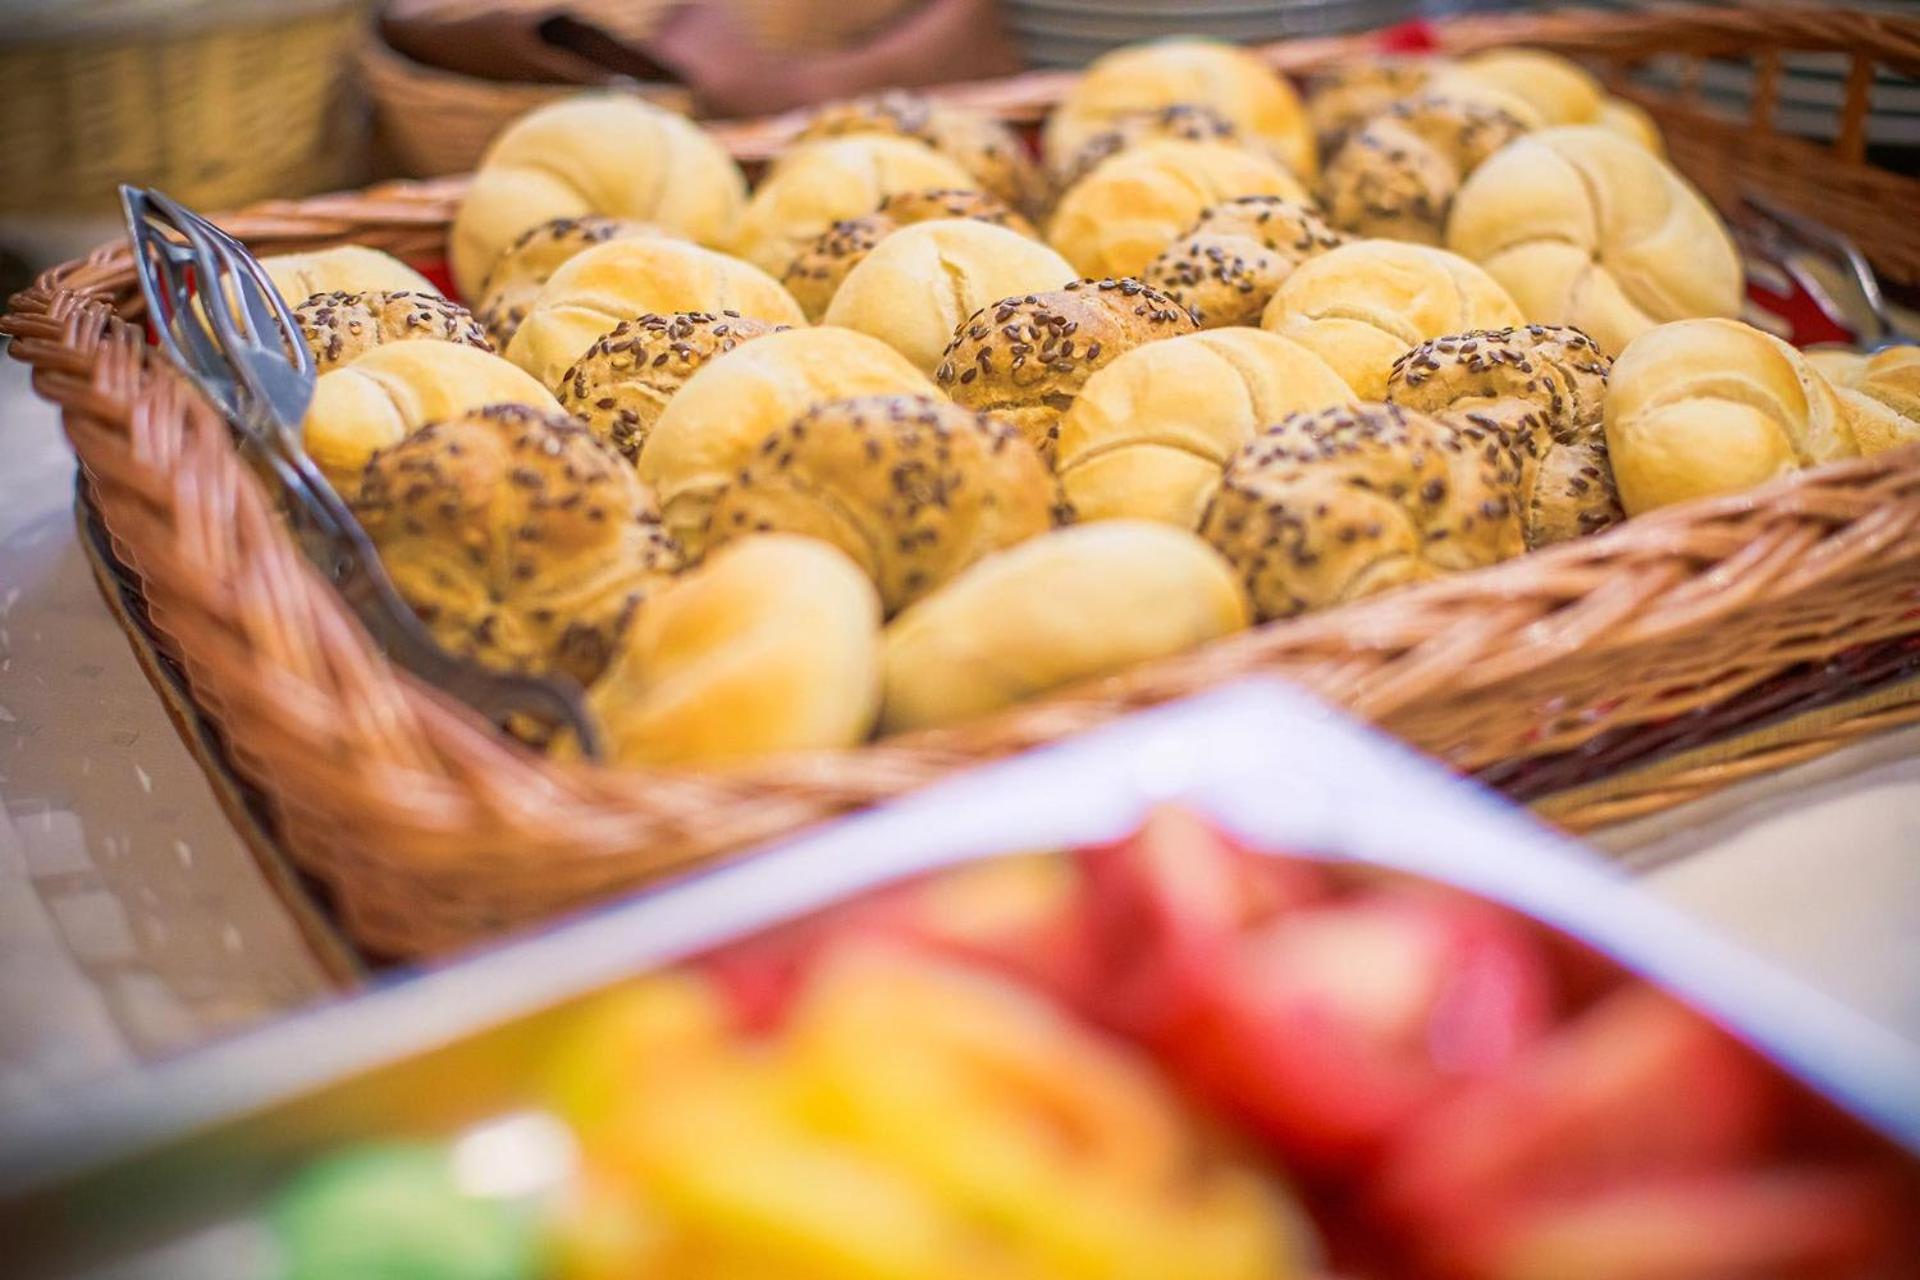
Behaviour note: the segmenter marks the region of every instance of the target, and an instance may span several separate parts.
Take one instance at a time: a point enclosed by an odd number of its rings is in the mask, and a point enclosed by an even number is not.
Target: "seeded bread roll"
[[[844,555],[821,541],[785,535],[765,535],[733,543],[647,601],[606,673],[588,694],[614,761],[628,766],[717,765],[773,754],[852,747],[869,735],[878,709],[880,678],[879,602],[870,583]]]
[[[1035,237],[1033,228],[1025,219],[985,192],[961,191],[905,192],[886,197],[874,213],[836,222],[793,260],[781,279],[811,320],[819,321],[848,274],[886,237],[902,227],[933,220],[968,218],[1006,227],[1024,236]]]
[[[1348,136],[1396,102],[1418,94],[1429,82],[1440,65],[1435,59],[1416,57],[1378,57],[1337,64],[1309,77],[1306,110],[1323,161],[1337,152]]]
[[[1519,466],[1499,430],[1446,422],[1386,404],[1364,404],[1289,417],[1260,434],[1233,457],[1201,524],[1201,534],[1236,568],[1261,619],[1291,617],[1453,571],[1480,567],[1519,554],[1524,547],[1516,496]]]
[[[755,533],[788,532],[823,539],[847,554],[877,585],[885,612],[891,615],[991,553],[1047,531],[1058,499],[1052,477],[1031,447],[1005,424],[934,397],[898,395],[838,400],[816,407],[771,436],[716,500],[709,530],[709,547]]]
[[[771,333],[717,357],[695,372],[666,405],[640,451],[638,473],[660,498],[665,526],[693,558],[704,553],[709,515],[715,495],[748,465],[765,440],[817,405],[834,400],[881,394],[937,395],[929,380],[887,344],[851,330],[819,326]]]
[[[1592,124],[1599,115],[1606,94],[1596,79],[1577,63],[1544,51],[1520,48],[1494,49],[1458,60],[1435,78],[1436,85],[1465,90],[1478,83],[1527,103],[1543,126]]]
[[[863,332],[887,342],[925,373],[932,375],[956,329],[980,308],[1000,298],[1059,288],[1076,277],[1072,266],[1052,249],[1002,227],[963,218],[921,223],[901,229],[881,242],[850,272],[828,308],[824,323]]]
[[[1891,347],[1870,357],[1859,353],[1806,352],[1808,361],[1826,377],[1847,404],[1862,454],[1869,455],[1920,440],[1920,346]]]
[[[376,347],[352,363],[319,376],[302,426],[305,446],[317,465],[342,496],[350,499],[358,489],[363,469],[376,450],[391,447],[428,423],[453,417],[492,404],[516,404],[558,413],[559,406],[545,388],[510,362],[473,347],[443,342],[402,342]]]
[[[738,166],[719,144],[688,119],[628,95],[605,93],[579,96],[539,107],[514,121],[489,144],[456,215],[449,237],[449,259],[455,284],[463,298],[482,298],[485,279],[503,253],[528,229],[553,220],[594,214],[664,226],[710,246],[727,243],[745,201],[745,180]]]
[[[1526,320],[1508,293],[1482,269],[1455,254],[1429,247],[1385,240],[1359,240],[1309,259],[1291,274],[1275,294],[1261,321],[1263,327],[1300,343],[1325,359],[1363,401],[1383,398],[1394,361],[1412,347],[1430,338],[1473,329],[1511,327]]]
[[[505,355],[549,387],[558,388],[566,371],[600,338],[623,322],[644,314],[731,311],[772,324],[804,324],[806,319],[798,305],[772,277],[740,260],[681,241],[656,238],[614,240],[579,253],[562,265],[540,292]]]
[[[1847,404],[1800,352],[1769,334],[1729,319],[1699,319],[1658,326],[1630,343],[1613,365],[1605,407],[1605,429],[1610,456],[1625,511],[1632,515],[1691,498],[1738,491],[1802,467],[1853,456],[1861,452]]]
[[[1056,188],[1064,191],[1108,158],[1130,148],[1148,142],[1175,140],[1246,145],[1238,127],[1211,107],[1195,103],[1181,102],[1116,117],[1103,129],[1087,138],[1069,155],[1054,158],[1052,169]]]
[[[1264,144],[1303,181],[1312,181],[1317,167],[1312,130],[1302,104],[1288,82],[1246,52],[1222,43],[1189,38],[1167,40],[1121,48],[1092,61],[1049,118],[1044,130],[1044,150],[1049,157],[1066,157],[1117,119],[1174,104],[1207,106],[1232,123],[1246,140]]]
[[[862,135],[810,143],[786,152],[762,181],[741,220],[733,251],[768,272],[779,274],[836,222],[873,213],[889,195],[925,190],[976,190],[979,184],[953,160],[914,140],[880,135]]]
[[[396,341],[427,340],[457,343],[492,353],[493,347],[468,310],[435,293],[377,291],[356,293],[336,292],[315,294],[293,309],[294,318],[316,362],[316,373],[325,373],[355,360],[376,347]]]
[[[1547,129],[1515,141],[1481,166],[1459,191],[1447,229],[1448,248],[1478,263],[1508,290],[1530,321],[1577,326],[1611,355],[1658,323],[1694,317],[1738,315],[1744,298],[1741,260],[1722,223],[1700,195],[1655,155],[1599,126]]]
[[[1049,229],[1049,240],[1084,276],[1135,276],[1197,220],[1207,207],[1244,195],[1274,195],[1311,203],[1300,183],[1286,169],[1254,152],[1223,143],[1168,141],[1142,144],[1105,160],[1063,195]]]
[[[499,350],[505,350],[542,287],[561,265],[584,250],[611,240],[644,237],[684,238],[680,233],[650,224],[594,215],[550,219],[527,229],[508,246],[486,275],[476,316]]]
[[[1130,517],[1156,520],[1195,529],[1226,461],[1263,426],[1299,411],[1349,403],[1353,394],[1332,368],[1302,346],[1258,329],[1221,329],[1149,343],[1129,351],[1090,378],[1060,423],[1055,467],[1069,508],[1083,521]]]
[[[939,386],[959,404],[1009,422],[1051,464],[1054,457],[1059,420],[1091,375],[1142,343],[1196,331],[1192,317],[1168,297],[1134,279],[1076,280],[1060,289],[1002,299],[974,313],[956,331],[935,374]]]
[[[968,172],[981,189],[1013,209],[1035,216],[1046,206],[1047,184],[1019,138],[1003,123],[981,113],[934,101],[920,94],[895,89],[875,95],[819,107],[795,140],[796,144],[843,136],[883,134],[915,139],[955,161]]]
[[[1329,222],[1354,235],[1440,245],[1452,203],[1463,181],[1495,152],[1528,130],[1518,118],[1497,107],[1434,90],[1393,104],[1354,133],[1332,159],[1323,175],[1322,196]]]
[[[1609,95],[1603,99],[1594,124],[1636,143],[1655,156],[1664,158],[1666,151],[1663,138],[1657,123],[1645,109],[1629,100]]]
[[[1257,324],[1274,293],[1300,263],[1347,242],[1345,236],[1331,227],[1308,205],[1274,196],[1246,196],[1209,207],[1189,231],[1148,265],[1143,278],[1191,310],[1202,328]]]
[[[562,407],[585,421],[596,437],[613,446],[630,461],[635,460],[668,401],[701,366],[742,343],[786,327],[728,312],[649,313],[621,324],[597,340],[563,377],[556,395]]]
[[[541,674],[562,672],[586,684],[600,674],[640,601],[678,568],[678,552],[660,530],[650,496],[625,465],[564,414],[500,403],[430,424],[372,458],[353,506],[399,591],[445,648],[500,669]]]
[[[1147,521],[1111,521],[1052,532],[987,558],[895,619],[886,631],[883,729],[894,731],[947,723],[992,711],[1058,687],[1124,670],[1139,663],[1192,648],[1247,625],[1247,605],[1228,565],[1191,533]]]
[[[1535,548],[1599,531],[1624,518],[1606,449],[1603,415],[1610,360],[1581,332],[1565,327],[1532,325],[1524,328],[1476,331],[1434,339],[1412,349],[1397,362],[1388,381],[1388,399],[1401,407],[1433,416],[1457,418],[1490,431],[1504,432],[1520,467],[1518,498],[1527,547]]]
[[[420,273],[387,253],[358,245],[348,245],[311,252],[268,256],[259,260],[271,283],[291,308],[299,305],[311,296],[326,293],[405,292],[438,296],[440,291]]]

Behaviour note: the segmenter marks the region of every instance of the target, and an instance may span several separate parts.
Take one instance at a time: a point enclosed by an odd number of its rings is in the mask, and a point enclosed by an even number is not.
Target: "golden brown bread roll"
[[[646,314],[731,311],[772,324],[804,324],[806,316],[776,280],[743,261],[686,242],[660,238],[616,240],[583,251],[564,263],[542,288],[505,354],[549,387],[558,388],[566,371],[600,338],[622,322]]]
[[[640,601],[678,568],[678,551],[662,533],[649,496],[628,467],[563,413],[499,403],[427,425],[371,459],[353,506],[398,590],[445,648],[499,669],[544,674],[561,671],[585,684],[599,676]]]
[[[494,403],[516,404],[558,413],[559,406],[545,388],[512,363],[473,347],[441,342],[403,342],[376,347],[352,363],[319,376],[302,427],[305,446],[317,465],[343,497],[351,498],[358,489],[363,468],[376,450],[392,446],[429,422],[451,418]]]
[[[1311,206],[1276,196],[1246,196],[1210,206],[1188,232],[1147,265],[1142,278],[1190,309],[1203,328],[1257,323],[1278,287],[1303,261],[1345,243],[1347,238],[1327,224]]]
[[[716,500],[709,528],[709,548],[754,533],[785,532],[820,538],[844,551],[876,584],[886,614],[897,612],[984,556],[1048,530],[1058,498],[1052,477],[1034,450],[1011,427],[933,396],[890,395],[831,401],[815,408],[771,436]]]
[[[1303,106],[1289,84],[1251,55],[1224,43],[1191,38],[1166,40],[1120,48],[1093,61],[1049,117],[1044,130],[1044,149],[1049,157],[1066,157],[1117,119],[1183,102],[1208,107],[1232,123],[1246,140],[1264,143],[1300,180],[1311,181],[1317,169],[1313,135]]]
[[[1308,77],[1306,111],[1322,160],[1333,156],[1351,133],[1401,99],[1414,96],[1425,88],[1442,64],[1430,57],[1370,57],[1336,64]]]
[[[1388,381],[1387,400],[1404,408],[1437,417],[1457,418],[1486,430],[1504,432],[1520,467],[1519,506],[1527,547],[1535,548],[1599,531],[1624,518],[1607,453],[1603,419],[1609,360],[1583,333],[1565,327],[1532,325],[1521,328],[1475,331],[1433,339],[1412,349],[1397,362]]]
[[[1322,199],[1330,223],[1354,235],[1440,245],[1454,198],[1464,180],[1492,154],[1527,131],[1527,126],[1505,109],[1432,90],[1394,104],[1355,131],[1330,161],[1322,177]]]
[[[1085,277],[1135,276],[1214,204],[1243,195],[1275,195],[1310,203],[1310,198],[1290,172],[1260,154],[1225,143],[1164,141],[1142,144],[1103,161],[1062,196],[1048,230],[1048,239]]]
[[[888,195],[927,190],[974,190],[979,184],[955,161],[914,140],[881,135],[860,135],[811,143],[786,152],[761,182],[740,221],[732,250],[764,270],[779,275],[835,222],[873,213]]]
[[[315,294],[336,292],[353,293],[385,291],[439,295],[439,290],[419,272],[387,253],[358,245],[345,245],[329,249],[264,257],[259,261],[269,279],[291,309]]]
[[[1054,688],[1120,671],[1153,658],[1178,653],[1246,626],[1247,605],[1229,567],[1192,533],[1146,521],[1111,521],[1054,531],[989,557],[897,617],[885,632],[883,729],[894,731],[947,723],[1000,708]]]
[[[704,552],[708,520],[715,495],[747,465],[765,440],[814,407],[827,401],[879,394],[938,394],[932,383],[892,348],[864,334],[831,326],[770,333],[710,361],[696,372],[667,403],[641,450],[637,471],[660,499],[665,526],[693,558]]]
[[[622,323],[594,343],[562,378],[556,393],[562,407],[584,420],[594,435],[634,461],[668,401],[701,366],[746,341],[786,328],[731,312],[678,312],[665,315],[650,313]]]
[[[1798,468],[1859,454],[1849,407],[1801,353],[1775,337],[1734,320],[1699,319],[1658,326],[1632,341],[1614,363],[1604,410],[1609,452],[1624,508],[1631,515],[1692,498],[1742,490]]]
[[[969,218],[1006,227],[1028,237],[1035,235],[1030,223],[986,192],[939,190],[901,193],[886,197],[874,213],[835,222],[795,258],[780,279],[812,321],[821,319],[846,276],[887,236],[902,227],[940,219]]]
[[[1060,289],[1004,298],[974,313],[957,329],[935,374],[938,383],[958,404],[1000,418],[1015,427],[1049,464],[1053,461],[1059,420],[1089,377],[1126,352],[1146,342],[1196,331],[1188,312],[1160,292],[1129,278],[1073,281]]]
[[[590,691],[589,702],[604,730],[611,759],[628,766],[717,765],[770,754],[851,747],[869,735],[878,708],[880,679],[879,603],[870,583],[842,553],[817,540],[777,534],[746,539],[723,549],[647,601],[604,677]]]
[[[1525,102],[1537,115],[1539,126],[1580,125],[1595,122],[1606,94],[1596,79],[1577,63],[1545,51],[1521,48],[1502,48],[1468,56],[1448,66],[1433,78],[1435,86],[1466,92],[1478,84]]]
[[[1890,347],[1871,356],[1856,353],[1806,352],[1807,360],[1827,378],[1848,406],[1861,453],[1870,455],[1920,440],[1920,346]]]
[[[1644,108],[1629,100],[1609,95],[1603,99],[1594,124],[1638,144],[1655,156],[1664,157],[1666,148],[1658,124]]]
[[[1054,250],[1003,227],[973,220],[947,219],[904,227],[882,241],[850,272],[826,312],[824,323],[864,332],[886,342],[931,376],[956,329],[978,310],[997,299],[1059,288],[1075,278],[1074,268]]]
[[[1201,525],[1201,534],[1236,568],[1261,619],[1283,618],[1368,596],[1399,585],[1510,558],[1524,550],[1517,500],[1518,465],[1499,430],[1449,423],[1386,404],[1368,403],[1289,417],[1248,443],[1230,462]]]
[[[1056,189],[1064,191],[1109,157],[1143,143],[1169,140],[1211,142],[1247,146],[1238,126],[1212,108],[1198,103],[1180,102],[1114,117],[1106,127],[1084,139],[1069,155],[1050,158]]]
[[[1362,400],[1381,400],[1394,362],[1414,345],[1431,338],[1472,329],[1511,327],[1526,319],[1507,292],[1485,272],[1460,256],[1430,247],[1386,240],[1363,240],[1350,243],[1314,257],[1295,270],[1278,289],[1261,321],[1263,327],[1300,343],[1325,359]]]
[[[315,361],[317,375],[349,363],[373,348],[396,341],[427,340],[458,343],[492,353],[493,347],[469,311],[436,293],[377,291],[356,293],[336,292],[314,294],[292,310],[295,321]]]
[[[1488,160],[1467,181],[1456,198],[1447,233],[1448,248],[1480,264],[1511,293],[1528,320],[1579,327],[1611,355],[1657,323],[1694,317],[1738,315],[1744,295],[1740,259],[1723,225],[1699,194],[1655,155],[1599,126],[1548,129],[1519,139]]]
[[[463,298],[481,298],[487,273],[524,231],[554,219],[593,214],[660,225],[709,245],[726,244],[744,204],[746,188],[740,169],[721,146],[690,120],[634,97],[616,94],[589,94],[542,106],[516,120],[489,144],[450,230],[449,257],[454,281]]]
[[[594,215],[550,219],[527,229],[507,247],[486,274],[475,315],[498,349],[505,350],[542,287],[559,267],[578,253],[609,240],[649,236],[683,238],[680,233],[650,224]]]
[[[1137,516],[1194,529],[1228,459],[1263,427],[1293,413],[1351,402],[1352,392],[1335,371],[1304,347],[1260,329],[1220,329],[1149,343],[1129,351],[1089,379],[1061,421],[1055,461],[1065,500],[1081,521]]]
[[[876,95],[829,104],[816,110],[795,140],[796,144],[843,136],[885,134],[915,139],[955,161],[970,174],[980,188],[1011,208],[1033,216],[1044,207],[1048,193],[1045,180],[1018,137],[1005,124],[989,116],[902,90],[891,90]]]

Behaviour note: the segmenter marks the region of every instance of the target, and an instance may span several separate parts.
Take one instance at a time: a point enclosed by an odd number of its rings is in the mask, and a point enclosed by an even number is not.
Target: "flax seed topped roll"
[[[1035,451],[1011,427],[936,397],[892,394],[834,401],[820,405],[771,435],[716,500],[709,528],[709,547],[756,533],[786,532],[821,538],[847,554],[876,584],[886,614],[899,611],[986,555],[1047,531],[1058,499],[1053,479]]]
[[[562,407],[584,420],[596,436],[634,461],[668,401],[700,367],[741,343],[787,327],[726,312],[649,313],[623,323],[599,339],[563,376],[556,395]]]
[[[1236,568],[1261,619],[1288,617],[1369,596],[1396,586],[1506,559],[1524,550],[1516,493],[1520,469],[1501,432],[1467,423],[1451,423],[1385,404],[1370,403],[1290,416],[1250,441],[1231,460],[1201,524],[1201,534]]]
[[[836,222],[796,257],[781,279],[812,321],[823,317],[845,278],[885,237],[902,227],[935,220],[971,219],[1002,226],[1028,237],[1035,237],[1032,225],[996,198],[984,192],[935,190],[901,193],[886,197],[874,213]]]
[[[674,573],[678,553],[660,530],[650,497],[625,464],[564,414],[504,403],[485,407],[426,426],[372,459],[353,506],[396,586],[444,647],[500,669],[537,673],[563,672],[586,684],[600,674],[640,601]]]
[[[1354,235],[1440,245],[1452,203],[1463,181],[1495,152],[1528,130],[1524,123],[1502,108],[1433,90],[1396,103],[1355,131],[1329,162],[1322,181],[1322,195],[1329,222]]]
[[[920,94],[895,90],[820,107],[795,139],[796,145],[827,138],[867,134],[887,134],[915,139],[954,160],[972,176],[980,188],[1013,209],[1035,216],[1046,204],[1046,182],[1018,137],[1005,124],[984,114],[935,101]]]
[[[335,292],[315,294],[293,309],[294,318],[316,362],[316,373],[325,373],[349,363],[378,346],[397,341],[426,340],[456,343],[492,353],[494,349],[472,315],[464,308],[435,293],[376,291],[355,293]]]
[[[1401,99],[1411,97],[1423,90],[1441,64],[1429,57],[1376,57],[1341,63],[1308,77],[1306,111],[1323,160],[1332,156],[1353,132]]]
[[[1433,339],[1412,349],[1396,363],[1388,382],[1388,401],[1436,417],[1457,417],[1487,429],[1505,431],[1520,467],[1519,500],[1527,546],[1534,548],[1599,531],[1624,518],[1607,453],[1603,417],[1610,360],[1578,329],[1532,325],[1521,328],[1475,331]]]
[[[402,292],[438,295],[440,291],[416,270],[386,252],[358,245],[348,245],[310,252],[267,256],[260,260],[263,270],[289,307],[297,306],[313,295],[324,293]]]
[[[1053,459],[1059,420],[1091,375],[1142,343],[1196,331],[1187,311],[1157,290],[1130,279],[1075,280],[1061,289],[1001,299],[973,314],[956,331],[936,371],[936,382],[959,404],[1009,422],[1050,464]]]
[[[1209,328],[1258,323],[1274,293],[1295,268],[1308,259],[1345,243],[1347,238],[1327,224],[1311,206],[1275,196],[1246,196],[1209,207],[1189,231],[1148,265],[1142,277],[1191,310],[1202,327]]]
[[[544,284],[561,265],[582,251],[610,240],[651,236],[681,239],[680,233],[651,224],[594,215],[550,219],[529,228],[511,243],[486,274],[475,315],[498,349],[505,350]]]
[[[1080,143],[1071,154],[1055,158],[1052,171],[1057,189],[1065,190],[1110,156],[1145,142],[1172,140],[1245,144],[1238,126],[1214,109],[1198,103],[1179,102],[1115,117],[1108,126]]]

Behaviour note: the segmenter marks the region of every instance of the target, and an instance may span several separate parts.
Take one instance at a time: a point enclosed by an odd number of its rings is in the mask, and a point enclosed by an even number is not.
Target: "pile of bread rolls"
[[[1121,50],[1091,65],[1046,123],[1040,157],[993,119],[902,93],[821,107],[755,185],[699,126],[632,98],[594,95],[542,108],[506,129],[485,157],[451,229],[451,274],[473,315],[386,255],[355,247],[268,261],[321,365],[306,440],[326,473],[355,504],[405,596],[446,645],[487,663],[581,680],[621,763],[722,765],[751,756],[852,746],[875,733],[949,723],[1233,632],[1595,532],[1647,509],[1920,437],[1920,364],[1911,353],[1809,357],[1740,322],[1741,262],[1714,211],[1663,159],[1657,128],[1574,64],[1545,53],[1507,49],[1457,60],[1381,59],[1317,76],[1307,99],[1250,55],[1222,44],[1179,40]]]

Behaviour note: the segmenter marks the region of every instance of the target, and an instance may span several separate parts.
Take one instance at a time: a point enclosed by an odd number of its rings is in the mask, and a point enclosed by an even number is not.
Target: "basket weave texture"
[[[350,933],[376,954],[431,954],[718,857],[930,782],[952,771],[1093,727],[1130,711],[1250,673],[1289,677],[1467,770],[1565,751],[1718,704],[1789,670],[1920,630],[1920,446],[1797,474],[1750,493],[1667,508],[1595,537],[1298,620],[1279,623],[965,725],[719,773],[618,771],[557,764],[524,751],[388,664],[290,541],[220,418],[146,343],[127,247],[117,243],[46,273],[1,323],[43,394],[57,403],[116,552],[141,580],[153,630],[222,734],[236,769],[271,800],[287,853],[330,887]],[[275,252],[352,240],[416,258],[437,258],[463,184],[450,180],[258,206],[223,221],[256,249]],[[1522,42],[1565,48],[1585,30],[1583,52],[1689,49],[1690,32],[1735,30],[1733,19],[1687,11],[1607,18],[1605,40],[1569,17],[1464,23],[1447,35],[1456,47]],[[1759,51],[1832,46],[1840,30],[1862,57],[1912,58],[1920,23],[1830,13],[1828,25],[1740,23]],[[1877,180],[1842,148],[1811,170],[1780,171],[1772,191]],[[1047,75],[966,90],[1027,112],[1062,81]],[[1297,69],[1365,47],[1346,39],[1281,48],[1275,58]],[[731,131],[749,154],[787,127],[772,121]],[[1676,143],[1701,126],[1677,114],[1665,120]]]

